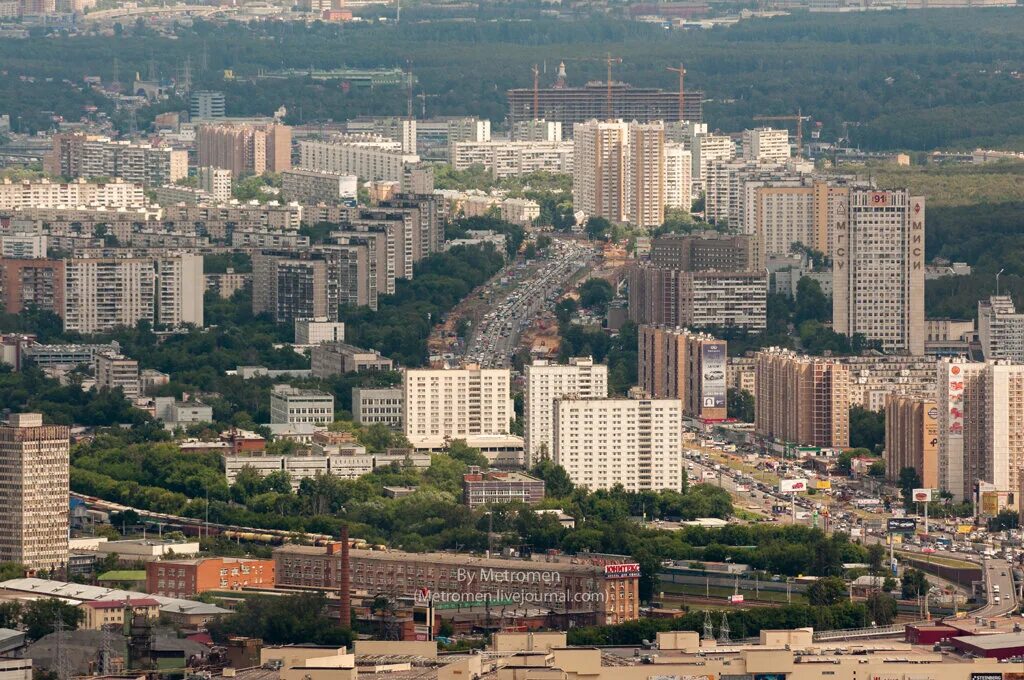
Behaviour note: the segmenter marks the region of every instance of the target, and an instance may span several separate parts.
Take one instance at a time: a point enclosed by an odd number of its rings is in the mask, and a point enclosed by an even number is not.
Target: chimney
[[[340,567],[341,571],[340,576],[340,626],[345,629],[351,629],[351,590],[350,581],[351,577],[350,564],[349,532],[347,524],[341,527],[341,563]]]

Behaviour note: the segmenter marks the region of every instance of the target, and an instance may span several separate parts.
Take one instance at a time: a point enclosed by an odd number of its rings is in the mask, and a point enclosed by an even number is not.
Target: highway
[[[986,596],[988,604],[980,609],[971,613],[975,615],[988,618],[1007,615],[1016,608],[1017,602],[1011,567],[1005,559],[985,558],[984,564]],[[1000,602],[995,602],[998,597]]]
[[[554,239],[547,254],[533,275],[517,275],[514,284],[473,329],[467,347],[465,360],[485,368],[509,368],[521,334],[541,311],[552,309],[556,301],[574,279],[578,273],[591,265],[594,255],[593,249],[570,240]],[[509,266],[495,279],[518,274],[517,268],[524,265]],[[500,284],[496,281],[488,285],[495,290]]]

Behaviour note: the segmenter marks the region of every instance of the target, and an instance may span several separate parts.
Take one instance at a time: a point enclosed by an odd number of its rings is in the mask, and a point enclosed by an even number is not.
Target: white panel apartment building
[[[773,162],[784,162],[790,158],[791,152],[789,141],[789,133],[787,129],[756,128],[744,130],[742,140],[744,159],[751,160]]]
[[[870,340],[879,341],[884,351],[923,355],[925,341],[924,298],[925,198],[910,196],[908,191],[881,191],[851,190],[847,211],[839,210],[834,224],[833,283],[833,329],[849,336],[860,333]]]
[[[715,161],[725,161],[733,159],[736,154],[735,144],[729,136],[723,135],[703,133],[705,134],[696,134],[691,138],[692,174],[694,185],[703,190],[707,176],[708,166]]]
[[[510,371],[506,369],[484,369],[473,366],[459,369],[406,369],[404,376],[404,428],[406,436],[411,439],[458,439],[473,435],[508,434],[514,413],[510,392]]]
[[[403,151],[401,142],[378,136],[368,135],[340,135],[324,140],[301,140],[299,144],[300,168],[342,175],[355,175],[364,181],[386,181],[401,182],[406,166],[418,163],[420,159],[418,155]]]
[[[1024,364],[1024,313],[1017,312],[1011,296],[1001,295],[978,301],[978,337],[985,360],[1004,359]]]
[[[573,169],[573,142],[487,141],[485,142],[458,142],[451,145],[451,159],[453,167],[457,170],[465,170],[474,165],[481,165],[491,171],[493,178],[500,179],[542,171],[557,173],[571,173]]]
[[[156,257],[76,258],[65,260],[64,330],[85,333],[105,332],[121,326],[131,327],[141,320],[172,327],[188,324],[203,326],[203,298],[205,285],[202,256],[191,254],[169,254]]]
[[[665,143],[664,152],[664,165],[665,207],[688,209],[692,206],[692,163],[690,151],[685,149],[683,143]]]
[[[681,458],[682,402],[677,399],[557,399],[555,403],[553,420],[554,462],[565,468],[573,483],[592,489],[608,489],[620,483],[627,491],[680,489],[682,468]]]
[[[0,184],[0,209],[11,210],[27,208],[55,208],[84,206],[114,208],[132,208],[145,206],[147,202],[142,184],[116,180],[104,183],[89,183],[84,180],[78,180],[66,183],[54,182],[44,179],[15,182],[5,178]]]
[[[570,358],[568,365],[552,364],[544,360],[536,360],[525,368],[526,384],[524,398],[524,444],[527,468],[543,457],[553,455],[553,423],[554,401],[559,398],[570,397],[585,399],[607,399],[608,386],[607,366],[594,363],[591,357]]]
[[[133,327],[140,320],[153,320],[155,310],[156,272],[151,259],[146,258],[75,258],[65,260],[64,330],[86,334],[108,331],[118,327]]]

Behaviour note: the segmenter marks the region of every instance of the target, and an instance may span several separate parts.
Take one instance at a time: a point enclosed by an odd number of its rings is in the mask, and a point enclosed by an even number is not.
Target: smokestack
[[[347,524],[341,527],[341,558],[339,586],[340,590],[340,626],[345,629],[351,629],[351,589],[350,582],[351,578],[350,563],[349,532]]]

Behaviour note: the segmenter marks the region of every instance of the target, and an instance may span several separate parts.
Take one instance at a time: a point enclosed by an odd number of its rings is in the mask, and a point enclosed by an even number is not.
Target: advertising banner
[[[702,407],[707,408],[725,408],[727,392],[726,381],[726,354],[725,343],[712,343],[706,342],[701,345],[701,355],[702,377],[701,389]]]
[[[918,488],[912,490],[912,500],[915,502],[932,502],[932,489],[928,488]]]
[[[806,491],[808,487],[806,479],[781,479],[779,482],[779,491],[782,493],[797,493]]]

